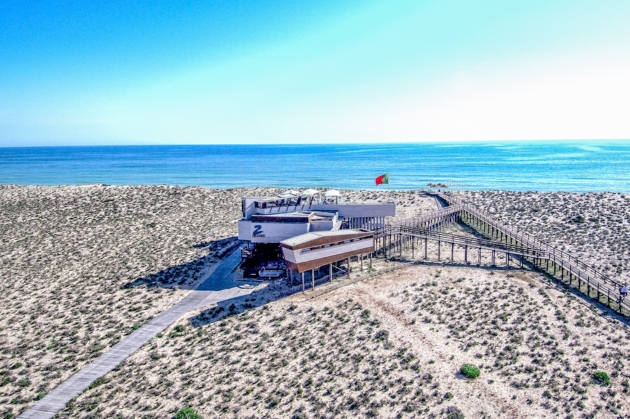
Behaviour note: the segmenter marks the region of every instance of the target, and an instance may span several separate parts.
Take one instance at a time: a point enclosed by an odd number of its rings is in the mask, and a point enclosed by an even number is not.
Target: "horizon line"
[[[115,147],[155,147],[166,146],[170,147],[177,146],[277,146],[299,146],[326,145],[331,146],[354,145],[400,145],[423,144],[477,144],[500,143],[534,143],[545,142],[549,143],[560,142],[581,142],[617,143],[630,141],[630,137],[625,139],[542,139],[496,140],[451,140],[417,141],[381,142],[343,142],[339,143],[327,142],[274,143],[171,143],[157,143],[153,144],[143,143],[99,144],[35,145],[28,145],[6,146],[0,145],[0,149],[35,148],[46,148]]]

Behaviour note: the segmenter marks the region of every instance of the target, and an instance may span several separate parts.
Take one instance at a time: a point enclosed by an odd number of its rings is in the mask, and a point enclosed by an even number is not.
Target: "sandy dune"
[[[191,405],[205,417],[409,417],[454,417],[460,411],[467,417],[545,418],[550,417],[616,417],[627,414],[629,372],[623,370],[629,339],[627,327],[564,289],[549,283],[537,273],[468,268],[415,266],[355,284],[309,300],[298,295],[226,317],[218,308],[201,315],[213,319],[200,327],[192,327],[186,318],[171,327],[163,337],[155,339],[58,416],[63,417],[133,417],[142,411],[147,417],[170,418],[180,408]],[[463,363],[473,363],[481,368],[481,378],[469,381],[457,373]],[[609,388],[592,382],[593,372],[602,370],[613,376]],[[241,312],[257,298],[254,293],[249,299],[225,303],[236,306],[235,313]]]
[[[220,306],[181,321],[80,397],[61,417],[172,417],[174,411],[189,404],[210,418],[219,415],[246,417],[419,416],[466,413],[466,417],[569,417],[626,415],[628,380],[623,370],[627,327],[571,294],[556,288],[535,273],[456,267],[416,266],[342,289],[306,302],[300,295],[281,300],[282,284],[274,284],[262,294]],[[240,196],[278,194],[281,190],[265,188],[220,190],[163,186],[112,187],[99,185],[74,187],[25,187],[4,185],[0,189],[0,414],[17,414],[134,329],[182,298],[204,278],[218,260],[236,248],[236,222],[240,217]],[[617,194],[556,194],[477,192],[466,198],[500,220],[590,258],[595,266],[625,277],[628,212],[626,198]],[[350,200],[397,200],[399,219],[436,209],[436,202],[413,191],[380,191],[345,191]],[[482,377],[473,383],[455,376],[463,362],[473,362],[481,367]],[[610,388],[591,384],[590,374],[599,368],[613,376]],[[376,271],[400,262],[376,261]],[[429,245],[430,258],[435,260],[435,245]]]

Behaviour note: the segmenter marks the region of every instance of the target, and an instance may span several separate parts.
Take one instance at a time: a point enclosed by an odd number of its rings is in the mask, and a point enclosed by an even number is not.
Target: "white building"
[[[311,189],[302,193],[292,191],[277,197],[248,197],[242,198],[242,211],[243,217],[238,224],[238,239],[258,243],[277,243],[295,236],[316,231],[334,231],[342,228],[374,230],[385,225],[386,217],[396,215],[396,202],[366,202],[356,203],[346,202],[337,191],[330,191],[323,193]]]

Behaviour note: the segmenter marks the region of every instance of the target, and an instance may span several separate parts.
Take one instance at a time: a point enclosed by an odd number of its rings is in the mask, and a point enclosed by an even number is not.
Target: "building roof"
[[[256,214],[252,215],[251,220],[254,222],[275,222],[298,223],[306,223],[312,221],[329,221],[335,218],[336,212],[320,211],[296,211],[298,212],[293,212],[270,214]]]
[[[367,230],[359,229],[347,229],[343,230],[323,231],[311,232],[300,235],[281,241],[280,244],[287,247],[295,249],[304,247],[308,247],[308,243],[319,244],[325,242],[332,242],[341,240],[373,235],[373,233]]]

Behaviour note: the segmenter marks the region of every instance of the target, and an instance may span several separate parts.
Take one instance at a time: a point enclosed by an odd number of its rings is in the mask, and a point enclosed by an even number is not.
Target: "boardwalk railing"
[[[452,196],[442,193],[431,193],[437,198],[449,205],[442,209],[418,216],[396,221],[376,230],[376,249],[386,255],[398,250],[402,255],[402,249],[411,247],[412,255],[415,255],[415,239],[425,239],[424,253],[427,257],[427,241],[432,240],[438,242],[438,261],[442,242],[451,244],[451,258],[453,258],[454,246],[463,246],[466,262],[468,262],[468,247],[476,248],[478,252],[478,263],[481,264],[481,249],[492,250],[492,265],[495,261],[495,251],[505,253],[507,265],[511,257],[519,257],[521,262],[529,258],[537,268],[555,275],[559,274],[563,281],[566,273],[571,286],[577,280],[577,288],[582,292],[582,288],[586,285],[586,293],[590,298],[595,290],[599,302],[602,295],[607,297],[608,306],[613,301],[630,311],[630,304],[620,296],[619,289],[622,284],[581,261],[578,257],[538,239],[531,235],[500,223],[491,217],[468,204],[463,203]],[[456,221],[462,221],[486,234],[490,235],[493,239],[483,239],[437,231],[439,227]]]
[[[582,261],[574,255],[540,240],[527,233],[519,231],[515,228],[505,226],[487,215],[468,204],[464,204],[455,198],[438,192],[439,196],[447,202],[452,203],[454,207],[461,208],[465,211],[506,235],[523,244],[548,252],[552,260],[560,261],[557,263],[566,264],[568,268],[572,268],[573,273],[581,272],[593,278],[615,287],[620,288],[623,284],[598,271]]]

